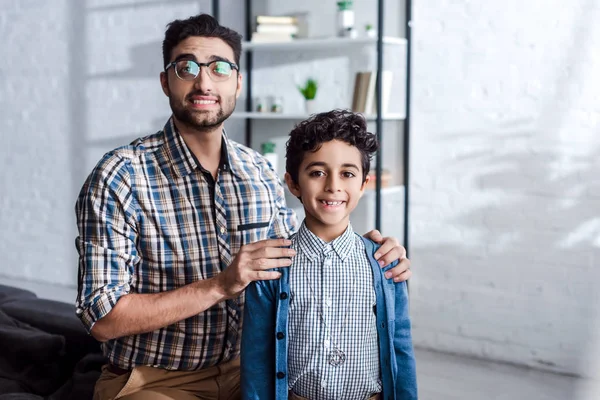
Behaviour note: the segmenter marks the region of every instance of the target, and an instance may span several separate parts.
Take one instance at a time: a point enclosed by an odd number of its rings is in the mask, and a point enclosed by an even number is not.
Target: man
[[[289,266],[294,253],[286,238],[298,228],[295,216],[285,205],[283,188],[276,174],[265,159],[257,153],[228,139],[223,130],[223,123],[232,113],[242,88],[242,78],[238,69],[242,37],[206,14],[169,23],[163,44],[164,71],[160,75],[160,82],[172,110],[172,116],[161,131],[106,154],[86,180],[76,205],[79,232],[77,247],[80,255],[77,313],[89,332],[103,344],[103,350],[109,361],[96,385],[95,399],[226,399],[239,397],[239,351],[245,287],[252,281],[279,278],[280,274],[269,269]],[[411,274],[404,250],[395,239],[387,239],[375,256],[384,265],[403,259],[390,274],[395,281],[406,280]],[[377,231],[368,236],[379,243],[383,240]]]

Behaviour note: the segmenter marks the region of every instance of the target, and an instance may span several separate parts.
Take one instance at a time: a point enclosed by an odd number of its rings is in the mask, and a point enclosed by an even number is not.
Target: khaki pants
[[[240,387],[240,361],[237,359],[222,365],[196,371],[172,371],[146,366],[136,367],[131,371],[121,375],[111,372],[106,365],[102,367],[102,373],[96,384],[94,392],[94,400],[111,400],[115,399],[130,400],[177,400],[200,399],[237,400],[241,398]]]
[[[308,399],[303,397],[296,394],[292,391],[289,391],[288,398],[288,400],[308,400]],[[380,393],[377,393],[368,398],[368,400],[377,400],[382,399],[382,397]]]

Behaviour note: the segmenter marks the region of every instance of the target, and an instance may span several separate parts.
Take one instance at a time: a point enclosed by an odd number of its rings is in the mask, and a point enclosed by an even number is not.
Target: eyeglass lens
[[[175,64],[175,71],[178,77],[184,80],[194,80],[199,75],[201,68],[194,60],[182,60]],[[208,69],[209,76],[214,80],[226,80],[231,76],[232,68],[228,62],[216,60],[218,61],[209,62]]]

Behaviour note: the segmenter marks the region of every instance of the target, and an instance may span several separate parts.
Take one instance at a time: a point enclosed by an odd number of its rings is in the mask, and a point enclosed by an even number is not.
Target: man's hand
[[[219,289],[223,293],[226,298],[233,298],[238,296],[252,281],[263,280],[271,280],[278,279],[282,275],[278,272],[272,271],[267,271],[268,269],[291,266],[291,257],[295,255],[295,251],[293,249],[282,247],[291,245],[291,241],[286,239],[270,239],[260,241],[242,246],[234,259],[230,265],[216,277]]]
[[[400,245],[398,239],[391,237],[384,238],[378,230],[373,230],[363,235],[367,238],[381,245],[381,246],[375,254],[374,257],[379,263],[381,267],[391,264],[393,261],[397,260],[400,262],[396,266],[385,273],[386,278],[393,278],[395,282],[400,282],[405,281],[411,277],[412,273],[410,269],[410,260],[406,258],[406,249]]]

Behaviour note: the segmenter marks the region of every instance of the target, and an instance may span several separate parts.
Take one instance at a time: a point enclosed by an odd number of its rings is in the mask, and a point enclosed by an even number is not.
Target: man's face
[[[333,140],[322,144],[321,148],[315,152],[307,152],[300,166],[297,184],[293,182],[290,175],[286,173],[286,182],[292,194],[301,199],[305,210],[307,227],[322,239],[327,241],[332,240],[342,234],[349,222],[349,216],[356,206],[364,191],[366,182],[362,181],[362,169],[361,154],[357,148],[339,140]]]
[[[173,67],[168,68],[167,72],[162,72],[160,77],[163,91],[169,98],[169,102],[176,122],[190,129],[198,131],[211,131],[220,127],[225,120],[230,116],[235,108],[236,100],[240,96],[242,79],[240,74],[235,69],[227,80],[216,82],[210,77],[206,66],[202,66],[198,75],[194,80],[187,81],[178,78]],[[219,38],[189,37],[181,42],[173,49],[170,61],[191,60],[201,63],[207,63],[214,60],[223,60],[234,62],[234,53],[230,46]]]

